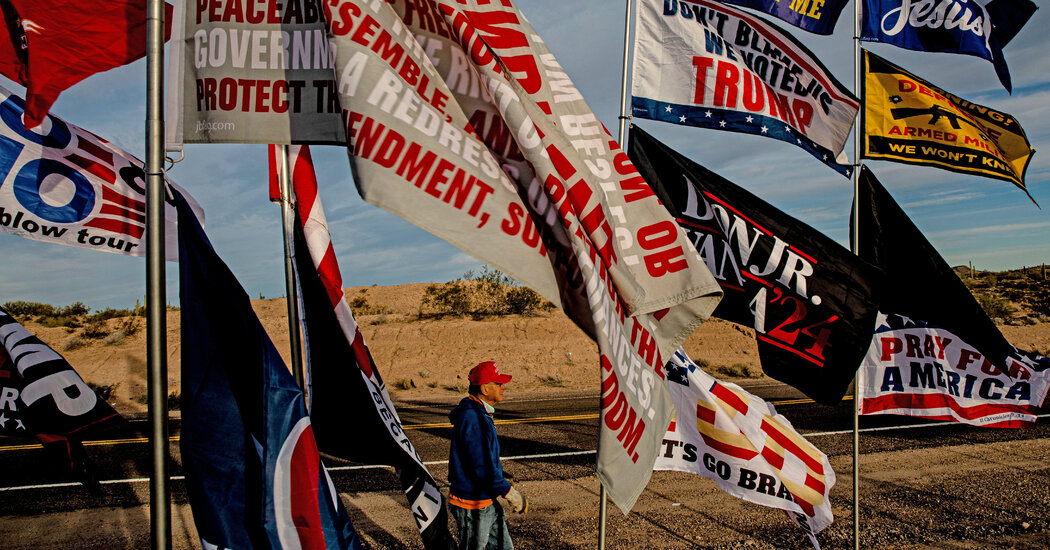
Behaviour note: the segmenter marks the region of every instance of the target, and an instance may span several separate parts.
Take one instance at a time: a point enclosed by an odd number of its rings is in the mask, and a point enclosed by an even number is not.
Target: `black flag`
[[[770,376],[793,386],[820,403],[831,404],[843,398],[869,345],[876,318],[881,272],[826,236],[772,206],[742,188],[686,158],[634,126],[630,132],[629,157],[690,238],[726,294],[712,316],[755,328],[763,371]]]
[[[124,422],[123,418],[107,403],[98,396],[63,357],[28,331],[6,311],[0,308],[0,435],[35,437],[48,449],[61,459],[68,472],[90,489],[99,490],[99,484],[87,459],[81,440],[88,433],[106,427],[111,427]]]
[[[950,331],[975,348],[996,365],[1003,365],[1007,356],[1014,354],[1015,350],[998,329],[962,281],[883,187],[867,167],[863,167],[860,175],[859,204],[863,205],[859,218],[859,253],[862,258],[882,268],[886,275],[887,288],[893,289],[882,298],[880,310],[886,313],[894,313],[939,326]]]

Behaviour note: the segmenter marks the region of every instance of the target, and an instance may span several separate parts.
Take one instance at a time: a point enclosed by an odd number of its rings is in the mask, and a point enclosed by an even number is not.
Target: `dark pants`
[[[489,506],[474,510],[461,508],[451,504],[449,508],[458,526],[459,544],[459,550],[513,550],[513,546],[506,523],[504,510],[498,501]]]

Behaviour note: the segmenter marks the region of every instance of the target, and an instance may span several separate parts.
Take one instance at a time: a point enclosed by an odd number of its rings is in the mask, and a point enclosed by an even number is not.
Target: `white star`
[[[20,419],[15,419],[17,423],[16,428],[16,429],[20,429],[24,431],[26,429],[23,423]]]
[[[705,113],[705,117],[709,118],[712,117],[712,112],[710,111],[706,111]]]
[[[828,157],[825,153],[822,157],[825,162],[829,161],[828,160]]]
[[[7,423],[8,418],[5,417],[1,411],[0,413],[0,427],[5,427],[6,421]]]
[[[726,127],[726,123],[727,124],[725,120],[721,120],[719,123],[719,126],[723,128]]]
[[[684,123],[685,122],[687,121],[687,117],[683,115],[679,117],[680,122]]]
[[[792,132],[792,128],[789,126],[785,126],[785,131],[789,134],[793,133]]]
[[[763,134],[768,132],[768,127],[764,126],[762,126],[761,129],[761,133],[763,133]]]
[[[752,116],[748,115],[746,118],[746,122],[750,123],[754,120]]]
[[[668,104],[665,108],[665,111],[669,113],[672,112],[672,107],[669,105]]]
[[[797,144],[799,145],[803,144],[802,143],[801,139],[796,139]]]

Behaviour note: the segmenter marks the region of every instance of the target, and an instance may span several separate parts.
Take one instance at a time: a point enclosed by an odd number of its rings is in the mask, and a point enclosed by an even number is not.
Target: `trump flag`
[[[225,263],[218,257],[187,204],[177,195],[175,199],[179,214],[180,274],[182,345],[182,423],[181,450],[189,498],[197,531],[205,548],[309,548],[360,549],[359,539],[320,458],[304,397],[252,309],[249,298]]]

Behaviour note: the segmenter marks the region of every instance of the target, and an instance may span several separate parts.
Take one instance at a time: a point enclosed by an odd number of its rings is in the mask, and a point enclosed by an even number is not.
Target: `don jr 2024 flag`
[[[1027,192],[1024,177],[1034,151],[1017,119],[1008,114],[971,102],[946,91],[868,51],[863,51],[864,80],[864,108],[862,116],[862,157],[938,167],[958,172],[1009,181]]]
[[[671,123],[771,137],[800,147],[843,175],[849,176],[852,169],[843,151],[858,109],[858,99],[831,75],[815,55],[793,37],[762,18],[712,0],[680,0],[676,3],[664,2],[662,12],[659,0],[639,1],[632,74],[632,116]]]
[[[358,550],[362,546],[321,459],[307,411],[304,396],[253,311],[247,295],[225,263],[217,255],[187,204],[176,194],[179,222],[182,349],[182,430],[180,446],[188,494],[196,527],[204,548],[320,548]]]
[[[306,354],[306,375],[312,423],[319,450],[329,455],[365,464],[394,466],[409,503],[408,513],[415,519],[425,548],[429,550],[447,550],[456,546],[449,530],[444,497],[405,431],[344,294],[339,266],[327,224],[308,146],[288,146],[288,156],[296,214],[292,252],[301,305],[300,311]],[[275,145],[270,145],[271,184],[277,180]],[[353,422],[353,432],[347,432],[347,422]]]
[[[1035,422],[1038,408],[1044,403],[1050,381],[1050,359],[1015,349],[1004,337],[960,279],[866,167],[860,173],[859,255],[886,270],[888,292],[884,295],[874,335],[859,374],[861,414],[898,414],[991,427],[1025,427]]]
[[[0,87],[0,232],[15,234],[28,239],[133,256],[145,256],[146,185],[143,162],[98,136],[48,113],[46,131],[25,130],[21,121],[25,103],[22,98]],[[165,208],[167,260],[177,261],[176,213],[171,203],[172,189],[180,192],[193,210],[203,220],[203,211],[188,194],[166,178],[167,195]]]
[[[724,297],[713,316],[754,328],[762,365],[766,375],[792,385],[819,402],[831,404],[843,398],[866,351],[877,312],[881,273],[829,238],[736,185],[675,152],[635,126],[630,131],[629,154],[639,170],[687,234],[724,290]]]
[[[668,383],[678,411],[663,441],[664,452],[657,459],[655,469],[694,473],[715,481],[722,490],[736,497],[758,504],[783,510],[808,536],[816,549],[821,548],[815,535],[833,522],[829,496],[836,479],[827,456],[796,432],[788,419],[777,413],[772,405],[734,384],[718,381],[702,370],[680,349],[666,365]]]
[[[1008,92],[1012,91],[1012,84],[1007,64],[1002,50],[1034,13],[1036,6],[1031,0],[930,0],[864,0],[861,35],[861,40],[887,43],[909,50],[966,54],[983,58],[992,62],[998,79]]]
[[[466,251],[551,300],[598,343],[603,392],[598,448],[598,476],[623,512],[630,510],[652,473],[652,463],[674,408],[662,379],[665,360],[712,311],[722,293],[699,256],[523,15],[511,1],[454,0],[373,2],[346,0],[327,6],[331,42],[336,46],[336,70],[356,183],[365,200],[395,213]]]

